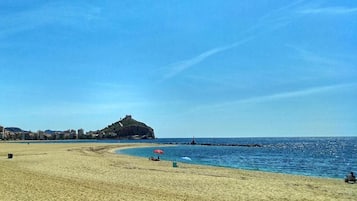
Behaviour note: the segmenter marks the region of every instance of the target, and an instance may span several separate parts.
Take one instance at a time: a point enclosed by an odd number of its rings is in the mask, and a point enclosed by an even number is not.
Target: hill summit
[[[134,119],[133,119],[131,115],[126,115],[124,118],[112,124],[101,130],[101,133],[103,133],[105,138],[109,138],[128,139],[154,139],[155,137],[153,128],[150,127],[145,124]]]

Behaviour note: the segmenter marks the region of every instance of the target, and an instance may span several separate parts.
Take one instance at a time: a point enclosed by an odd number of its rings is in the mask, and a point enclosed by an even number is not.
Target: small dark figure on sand
[[[356,182],[356,178],[353,172],[350,172],[350,174],[346,175],[345,182],[348,183],[355,183]]]
[[[160,161],[160,157],[159,156],[156,158],[155,159],[152,155],[150,158],[149,156],[149,160],[156,161]]]

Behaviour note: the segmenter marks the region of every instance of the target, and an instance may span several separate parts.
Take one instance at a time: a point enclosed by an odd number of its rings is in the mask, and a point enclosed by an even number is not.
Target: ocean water
[[[335,178],[344,178],[347,173],[352,171],[357,172],[357,137],[319,137],[315,138],[198,138],[194,140],[199,144],[216,144],[223,145],[234,144],[245,145],[258,144],[262,147],[232,146],[217,146],[195,145],[188,145],[193,139],[183,138],[171,138],[151,140],[142,142],[151,142],[165,144],[174,144],[177,146],[159,146],[147,148],[134,148],[117,151],[120,154],[125,154],[147,158],[151,156],[158,157],[153,152],[154,149],[162,149],[165,153],[159,156],[161,160],[175,161],[179,163],[186,163],[226,167],[271,172],[320,177]]]

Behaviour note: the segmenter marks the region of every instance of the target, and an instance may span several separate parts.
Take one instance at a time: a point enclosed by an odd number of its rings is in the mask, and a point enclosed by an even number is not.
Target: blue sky
[[[113,1],[45,1],[37,0],[15,1],[5,0],[0,2],[0,118],[0,125],[14,126],[33,131],[49,129],[59,130],[83,128],[87,131],[100,129],[129,114],[153,127],[157,137],[194,137],[331,136],[352,136],[357,134],[357,2],[344,0],[332,1],[249,0],[237,1]]]

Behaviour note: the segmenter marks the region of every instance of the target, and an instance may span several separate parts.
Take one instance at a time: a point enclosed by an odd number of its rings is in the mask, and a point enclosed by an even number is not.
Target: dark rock
[[[100,131],[100,133],[103,133],[103,138],[107,138],[126,139],[153,139],[155,138],[154,131],[153,129],[145,124],[134,119],[133,119],[131,115],[126,115],[125,118],[121,119],[121,120],[110,125]]]

